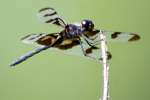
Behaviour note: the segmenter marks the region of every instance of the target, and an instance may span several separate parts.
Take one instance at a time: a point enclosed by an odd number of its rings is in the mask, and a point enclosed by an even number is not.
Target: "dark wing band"
[[[66,25],[64,21],[60,18],[55,10],[55,9],[48,7],[47,8],[43,8],[39,10],[38,15],[39,20],[40,20],[45,23],[48,23],[56,25],[64,28]]]

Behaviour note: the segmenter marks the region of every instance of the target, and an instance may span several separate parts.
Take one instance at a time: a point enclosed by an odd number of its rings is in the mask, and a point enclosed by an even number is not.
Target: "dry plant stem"
[[[102,89],[103,87],[102,92],[102,98],[98,99],[101,100],[108,100],[109,98],[109,68],[107,58],[107,46],[106,39],[105,35],[101,32],[100,31],[101,44],[101,48],[102,58],[102,62],[99,63],[102,63],[103,69],[103,84]]]

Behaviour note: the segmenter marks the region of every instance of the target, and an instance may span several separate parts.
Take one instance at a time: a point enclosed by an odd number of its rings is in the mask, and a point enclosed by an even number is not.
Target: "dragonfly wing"
[[[31,51],[20,57],[11,63],[10,66],[14,66],[21,63],[22,62],[35,55],[36,54],[40,53],[42,51],[54,46],[56,44],[58,44],[56,43],[60,41],[58,40],[62,38],[58,36],[55,40],[54,42],[49,45],[45,45],[44,47],[44,45],[37,48]]]
[[[55,9],[48,7],[40,9],[37,15],[39,20],[42,22],[47,23],[53,24],[64,28],[66,25],[64,21],[60,18],[55,10]]]
[[[48,34],[44,33],[41,33],[37,34],[30,34],[22,38],[21,39],[22,42],[28,44],[35,44],[35,43],[39,45],[45,45],[43,46],[48,45],[49,45],[53,43],[57,38],[59,35],[58,33],[52,33]]]
[[[39,33],[37,34],[30,34],[23,37],[21,39],[22,42],[28,44],[33,44],[38,40],[43,37],[47,35],[46,33]]]
[[[100,59],[101,57],[100,44],[99,45],[95,45],[95,47],[93,47],[89,46],[89,45],[82,36],[81,38],[80,36],[81,44],[79,44],[69,49],[63,50],[60,51],[63,52],[65,54],[78,56],[83,57],[91,58],[97,60],[95,59]]]
[[[131,42],[136,41],[140,39],[140,36],[139,35],[135,33],[125,32],[115,32],[105,31],[101,31],[105,34],[107,41],[114,41],[127,42]]]
[[[91,43],[93,44],[89,45],[88,41],[92,42],[90,40],[86,40],[89,38],[84,39],[86,38],[82,37],[81,39],[83,46],[83,48],[87,57],[98,60],[99,59],[101,58],[101,52],[100,45],[100,41],[99,43],[95,42],[97,43]]]

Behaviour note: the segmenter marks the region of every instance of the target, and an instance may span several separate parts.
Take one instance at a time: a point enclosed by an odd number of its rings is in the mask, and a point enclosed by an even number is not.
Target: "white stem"
[[[102,98],[98,99],[101,100],[108,100],[109,98],[109,66],[107,60],[107,49],[106,36],[101,32],[100,32],[101,46],[102,60],[102,62],[101,62],[103,66],[103,87],[102,94]]]

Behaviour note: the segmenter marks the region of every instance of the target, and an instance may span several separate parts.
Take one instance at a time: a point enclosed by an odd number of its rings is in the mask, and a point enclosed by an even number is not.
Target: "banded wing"
[[[72,48],[59,51],[60,52],[61,52],[68,55],[79,56],[85,58],[85,57],[89,59],[98,60],[102,59],[101,58],[101,54],[100,43],[98,44],[94,44],[96,45],[91,46],[86,42],[84,38],[81,37],[82,46],[82,48],[80,44],[73,46]],[[108,51],[107,53],[108,55],[108,59],[111,59],[112,56],[111,55]]]
[[[100,43],[101,39],[100,41],[100,36],[98,32],[98,31],[93,32],[95,33],[86,33],[86,36],[83,35],[81,38],[82,43],[82,47],[84,52],[85,53],[81,54],[82,51],[80,46],[78,46],[78,50],[76,49],[68,50],[69,52],[70,50],[71,54],[81,55],[86,54],[87,57],[98,60],[99,59],[101,59],[101,48]],[[119,42],[132,42],[136,41],[140,39],[140,36],[138,34],[127,32],[115,32],[105,31],[101,31],[104,35],[105,33],[106,38],[108,42],[114,41]],[[108,59],[111,59],[112,57],[111,53],[108,51],[107,50],[107,55]]]
[[[42,46],[46,45],[50,45],[57,39],[58,35],[58,33],[52,33],[48,34],[44,33],[39,33],[37,34],[30,34],[22,38],[21,39],[22,42],[28,44],[35,44],[35,43],[39,45],[44,45]]]
[[[46,7],[47,8],[43,8],[39,10],[37,16],[38,14],[38,19],[43,22],[46,23],[48,23],[56,25],[64,28],[66,25],[64,21],[60,18],[54,8]]]
[[[24,43],[29,44],[33,44],[38,40],[43,37],[47,35],[46,33],[40,33],[38,34],[30,34],[21,38],[21,41]]]
[[[83,36],[81,39],[82,40],[83,48],[87,57],[91,58],[95,60],[101,60],[101,55],[102,57],[101,52],[101,48],[100,35],[98,34],[94,34],[96,35],[92,36],[92,40],[90,36],[89,38]],[[107,58],[108,60],[112,58],[112,56],[110,52],[108,50],[107,53]]]
[[[140,39],[140,36],[138,34],[129,32],[114,32],[102,30],[100,30],[99,33],[101,32],[102,33],[105,35],[108,42],[115,42],[113,41],[118,42],[132,42],[136,41]],[[89,38],[87,40],[91,43],[95,43],[100,41],[99,34],[95,33],[94,34],[88,33],[87,33],[85,37],[85,38]]]
[[[80,44],[78,37],[76,40],[76,38],[72,39],[64,39],[59,43],[55,45],[54,46],[51,50],[55,50],[64,54],[68,55],[72,55],[76,56],[85,57],[91,58],[96,60],[97,58],[97,60],[101,58],[100,51],[100,43],[95,43],[93,47],[89,46],[89,45],[85,40],[85,39],[81,37],[82,47],[83,45],[83,52],[81,47]],[[46,44],[46,46],[53,43],[56,39],[58,35],[57,33],[49,34],[41,33],[39,34],[31,34],[26,36],[21,39],[22,41],[22,42],[30,44],[36,43],[37,44],[41,47],[41,46],[45,46]]]
[[[40,42],[40,46],[27,53],[22,56],[21,56],[11,63],[10,66],[14,66],[21,63],[31,57],[35,55],[36,54],[40,53],[42,51],[52,47],[57,44],[59,43],[60,39],[61,38],[57,35],[56,34],[58,33],[54,33],[50,35],[49,34],[42,33],[38,34],[31,34],[26,36],[20,39],[25,43],[29,43],[27,44],[31,43],[31,44],[35,43],[39,44]],[[42,44],[43,42],[43,46]]]
[[[138,34],[129,32],[115,32],[105,31],[101,31],[105,34],[107,41],[114,41],[118,42],[116,41],[121,42],[132,42],[136,41],[140,39],[140,36]]]

